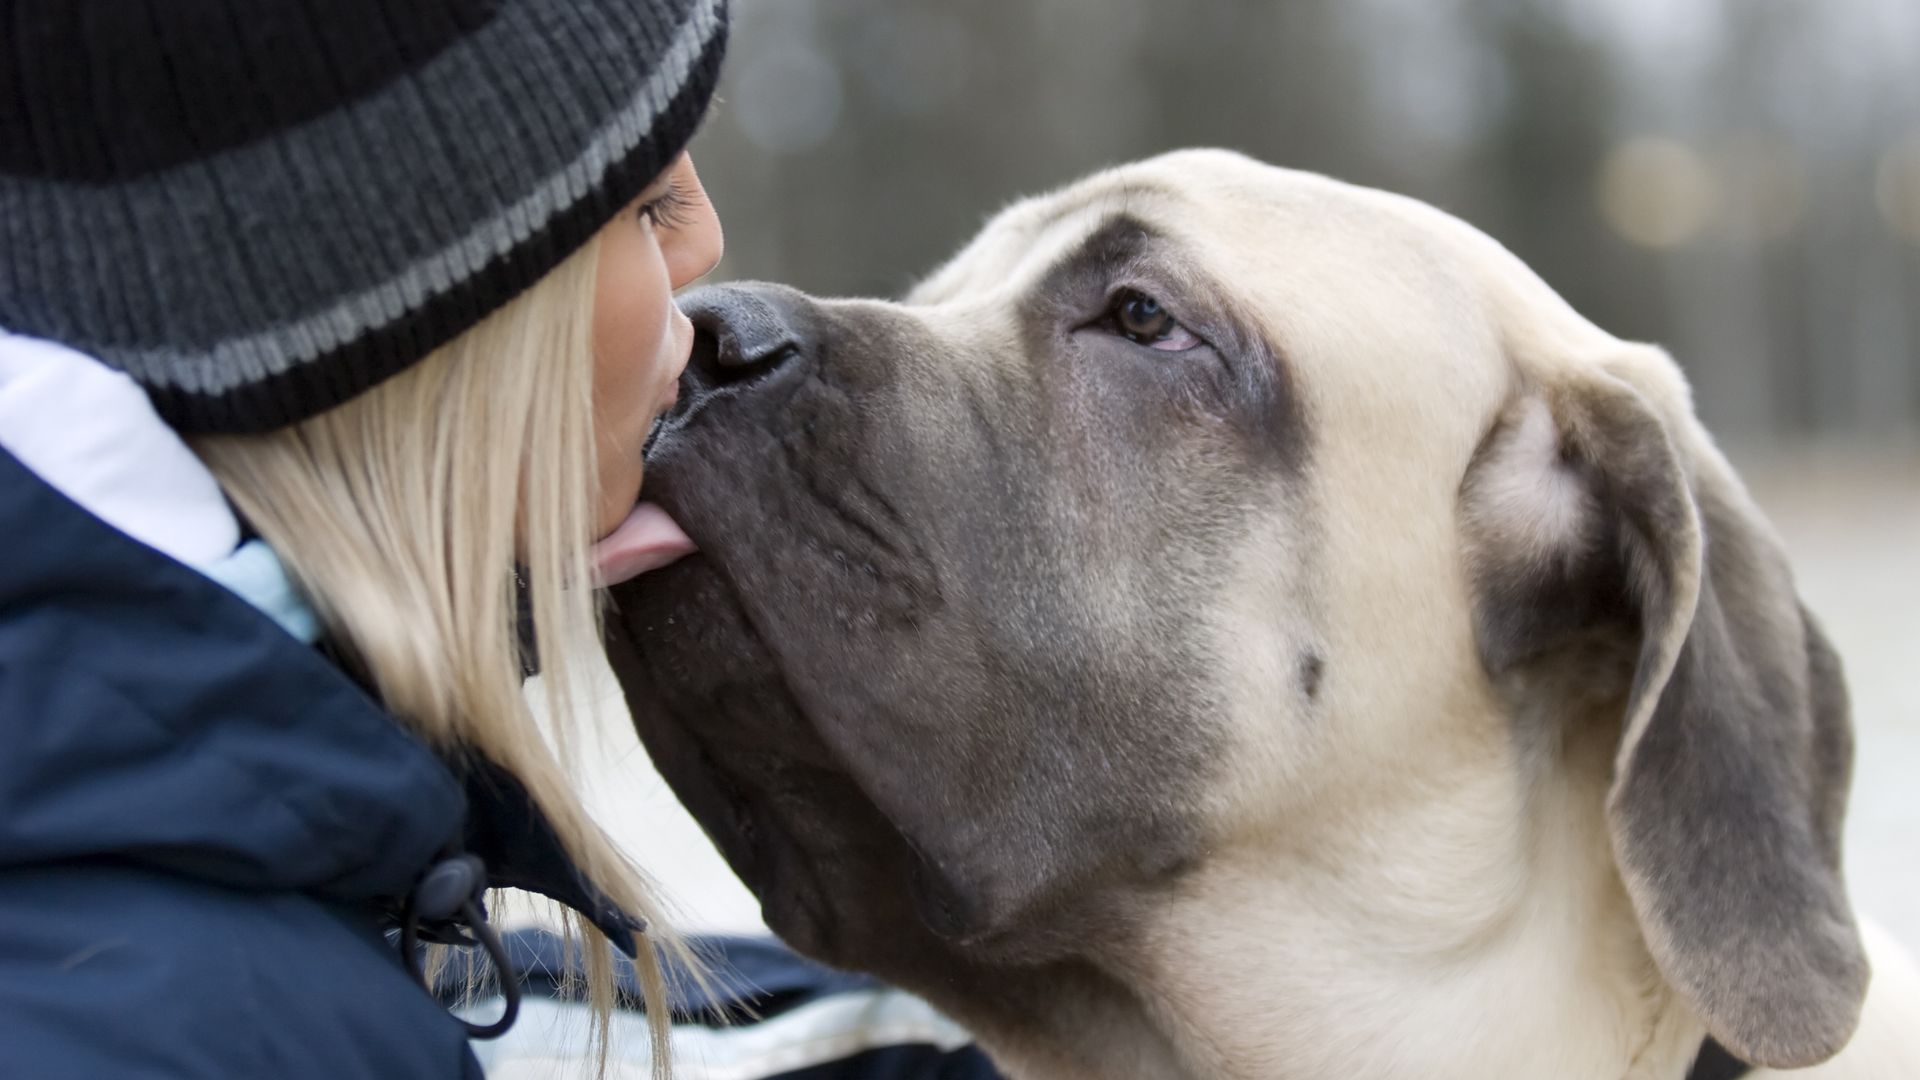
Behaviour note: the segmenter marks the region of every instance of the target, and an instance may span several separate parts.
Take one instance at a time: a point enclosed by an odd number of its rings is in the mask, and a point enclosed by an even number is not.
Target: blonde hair
[[[587,879],[649,926],[636,964],[653,1038],[656,1076],[666,1076],[669,1019],[658,949],[686,961],[685,947],[666,930],[641,875],[590,819],[561,761],[572,762],[569,740],[588,716],[578,663],[599,650],[599,607],[588,564],[598,497],[593,410],[591,333],[599,244],[588,244],[525,293],[396,376],[324,413],[264,435],[202,437],[193,444],[238,507],[285,562],[348,661],[369,677],[387,708],[443,754],[480,754],[522,781]],[[570,936],[584,947],[596,1053],[603,1069],[615,991],[608,942],[584,918],[569,914]],[[557,747],[548,745],[522,688],[515,573],[525,577],[549,724]]]

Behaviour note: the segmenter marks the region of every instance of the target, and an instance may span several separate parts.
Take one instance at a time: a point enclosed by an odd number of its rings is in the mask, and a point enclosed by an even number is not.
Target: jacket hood
[[[586,884],[521,786],[505,771],[482,764],[457,774],[320,653],[287,634],[264,614],[200,573],[118,532],[52,488],[7,452],[0,455],[0,733],[0,869],[81,860],[131,862],[240,889],[300,891],[343,903],[403,896],[437,855],[457,846],[482,857],[492,885],[531,888],[584,912],[629,953],[635,924]]]

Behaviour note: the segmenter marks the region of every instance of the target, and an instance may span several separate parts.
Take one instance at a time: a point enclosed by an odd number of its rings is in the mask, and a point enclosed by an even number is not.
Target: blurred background
[[[1909,0],[882,0],[736,0],[737,23],[720,101],[694,152],[726,225],[728,250],[718,278],[774,278],[820,293],[896,295],[959,246],[997,206],[1103,166],[1185,145],[1215,145],[1419,197],[1461,216],[1507,244],[1594,321],[1619,335],[1666,344],[1694,381],[1699,408],[1782,531],[1810,606],[1825,620],[1848,666],[1860,743],[1847,855],[1856,902],[1920,953],[1920,625],[1920,94],[1920,3]],[[737,930],[756,924],[755,909],[658,781],[634,782],[643,760],[620,722],[621,748],[604,759],[603,807],[643,863],[665,879],[691,926]]]
[[[895,295],[956,248],[995,207],[1101,167],[1184,145],[1224,145],[1276,163],[1413,195],[1455,213],[1503,241],[1596,322],[1622,336],[1667,343],[1695,381],[1707,422],[1727,435],[1890,437],[1920,420],[1920,4],[1910,0],[1077,0],[740,0],[726,83],[695,153],[728,228],[727,276],[774,278],[822,293]]]

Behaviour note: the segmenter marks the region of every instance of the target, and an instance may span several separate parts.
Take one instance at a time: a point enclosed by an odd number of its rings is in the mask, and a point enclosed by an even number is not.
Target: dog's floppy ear
[[[1480,449],[1462,492],[1482,660],[1496,678],[1541,661],[1593,664],[1592,643],[1623,639],[1634,656],[1606,813],[1616,862],[1656,964],[1718,1040],[1749,1063],[1770,1067],[1806,1067],[1839,1052],[1857,1023],[1869,973],[1841,876],[1841,827],[1852,752],[1846,697],[1837,659],[1797,599],[1778,543],[1694,417],[1670,360],[1649,349],[1527,380]]]

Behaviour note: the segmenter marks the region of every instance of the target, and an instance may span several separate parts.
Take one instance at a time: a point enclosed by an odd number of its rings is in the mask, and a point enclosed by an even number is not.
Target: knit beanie
[[[723,0],[0,0],[0,328],[66,344],[127,373],[144,387],[165,419],[183,432],[253,432],[284,426],[340,403],[419,360],[542,278],[629,204],[685,148],[708,104],[727,37]]]

